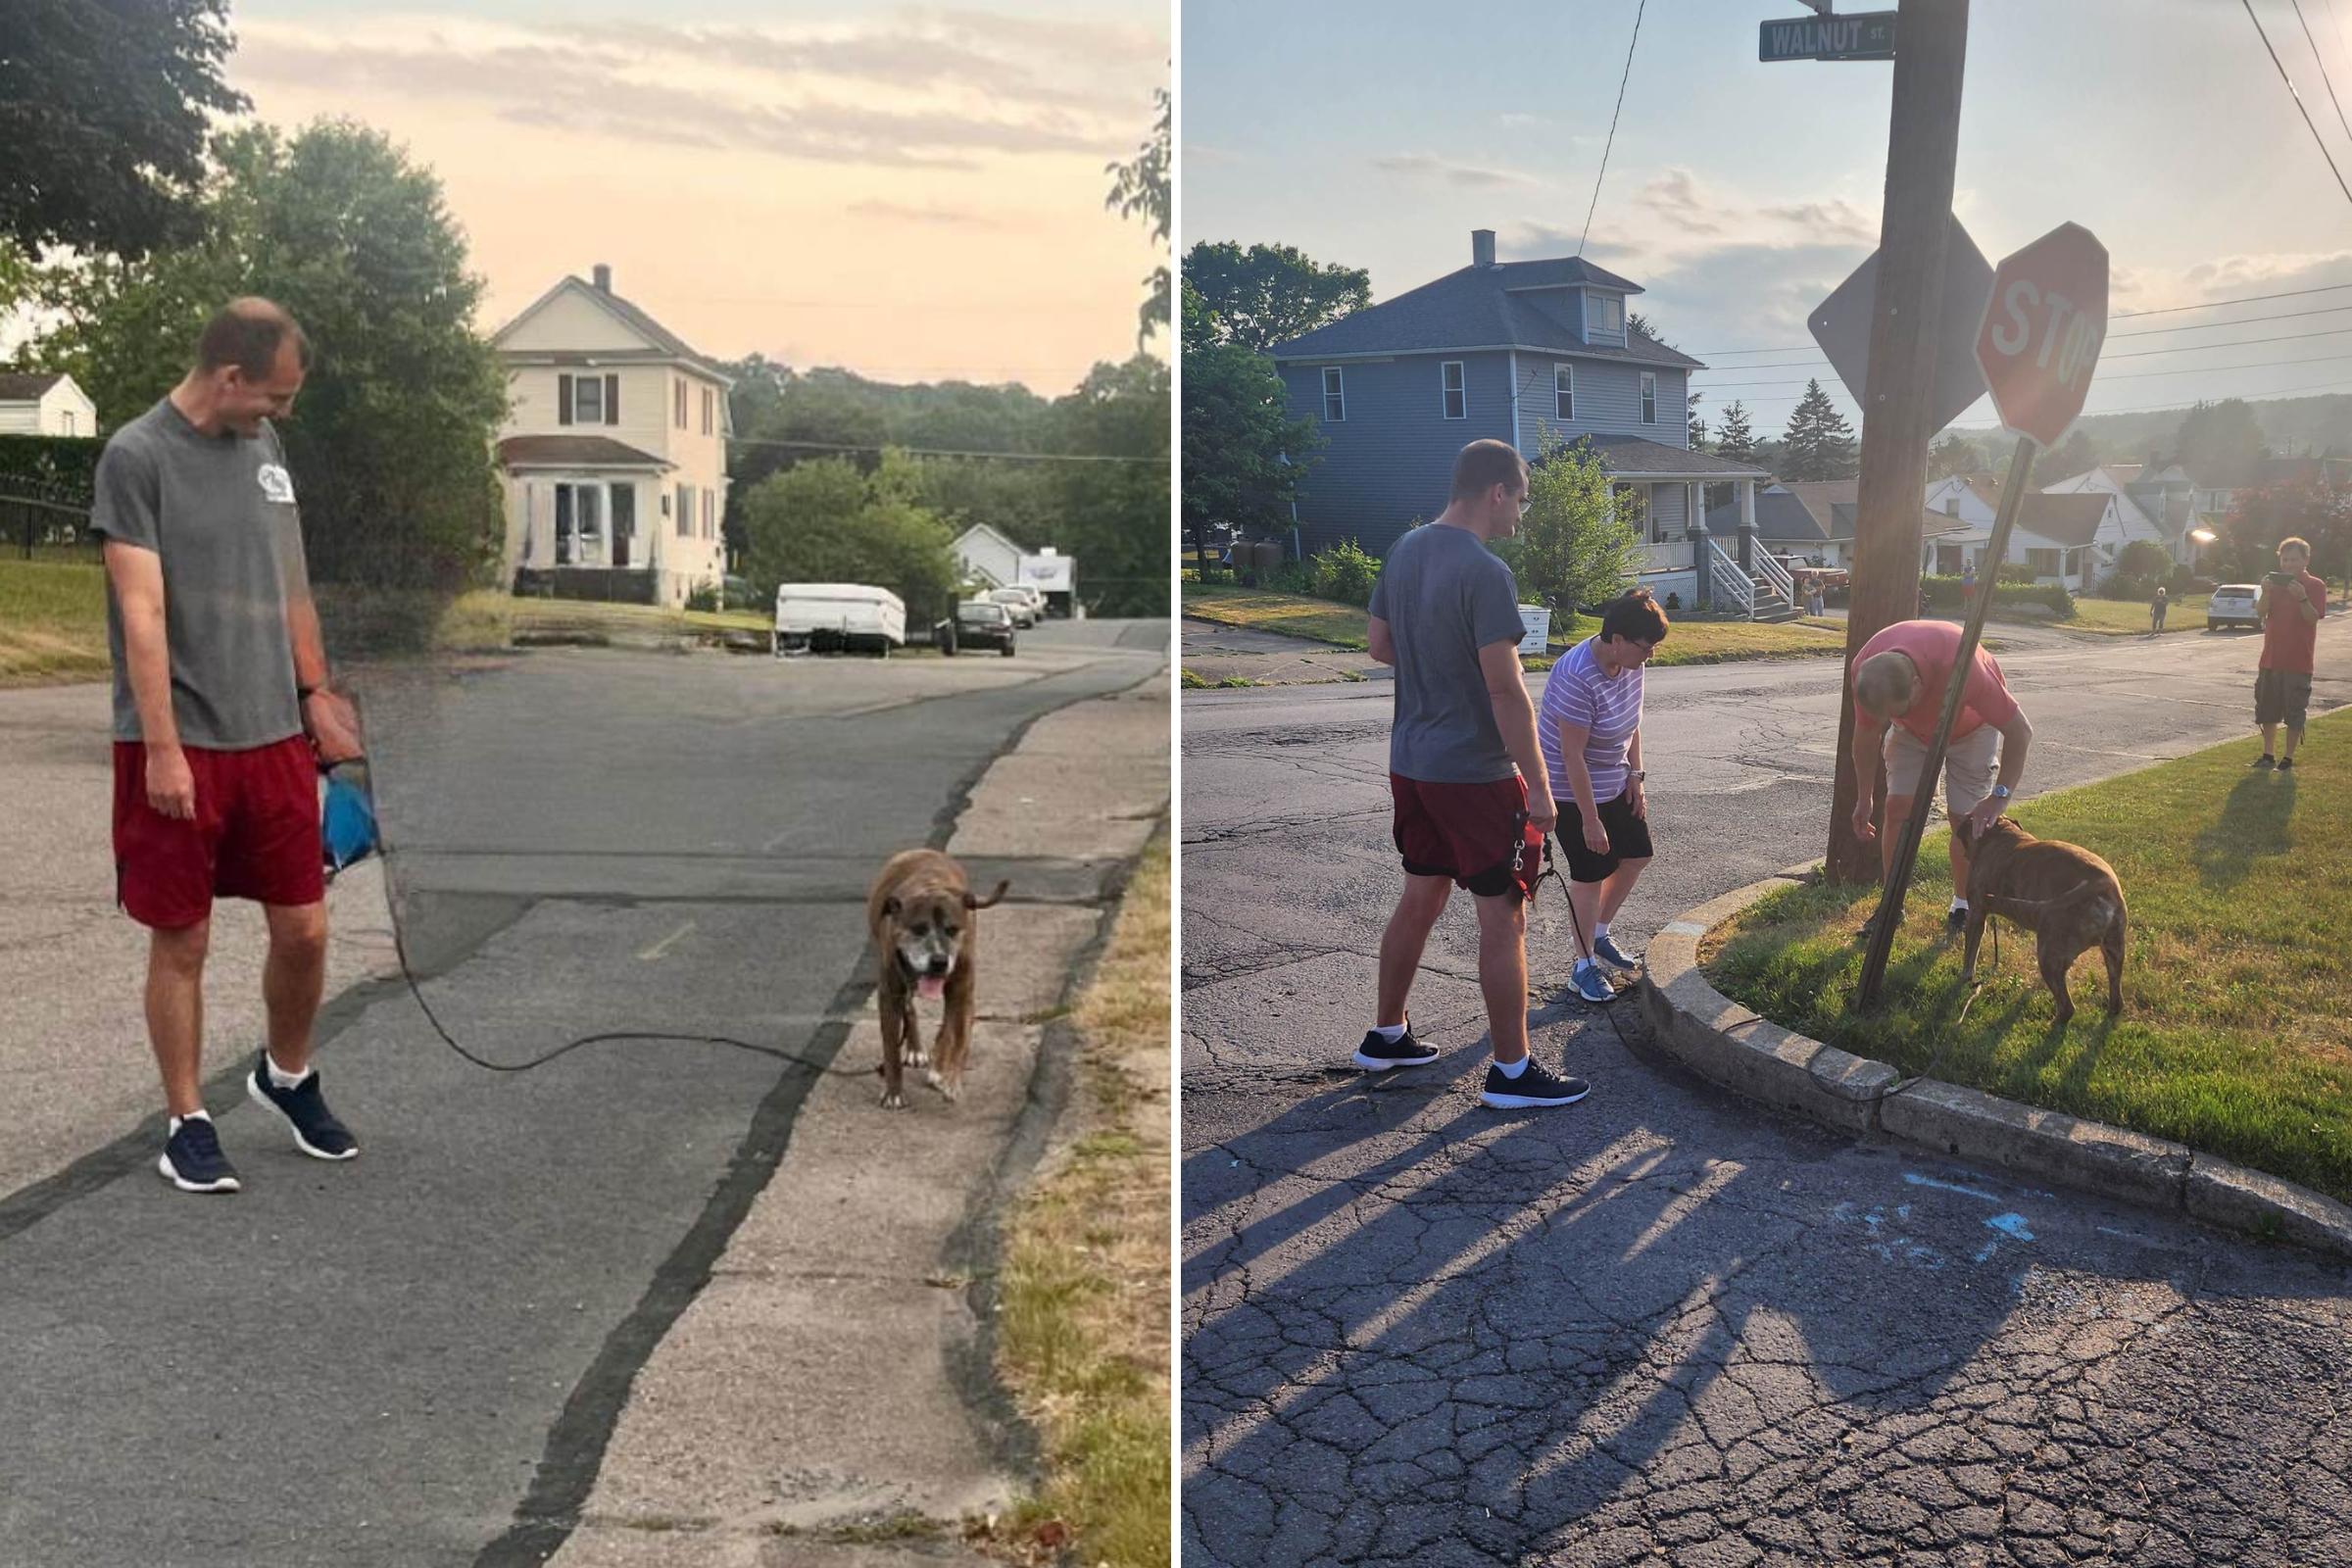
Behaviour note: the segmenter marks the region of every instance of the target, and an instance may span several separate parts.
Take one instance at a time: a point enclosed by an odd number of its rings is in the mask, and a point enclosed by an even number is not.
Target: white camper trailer
[[[813,653],[867,652],[883,657],[905,643],[905,605],[895,593],[866,584],[786,584],[777,588],[773,648],[777,657]]]

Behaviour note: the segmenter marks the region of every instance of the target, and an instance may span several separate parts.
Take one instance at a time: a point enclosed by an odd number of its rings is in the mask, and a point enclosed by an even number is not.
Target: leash
[[[373,853],[381,857],[385,870],[386,905],[399,972],[416,1005],[442,1043],[472,1066],[495,1073],[514,1074],[535,1070],[586,1046],[624,1042],[662,1042],[722,1047],[772,1058],[820,1075],[865,1079],[881,1069],[858,1070],[822,1062],[776,1046],[720,1035],[650,1030],[607,1031],[578,1036],[538,1055],[511,1063],[488,1058],[466,1048],[445,1026],[426,998],[409,957],[403,927],[400,895],[394,869],[396,850],[373,808],[370,767],[364,757],[320,770],[328,781],[321,820],[321,842],[328,885],[342,872]]]
[[[1531,903],[1534,888],[1548,878],[1560,888],[1563,902],[1566,906],[1580,953],[1587,948],[1587,943],[1575,911],[1571,890],[1558,870],[1553,858],[1552,835],[1548,830],[1540,838],[1543,868],[1530,886]],[[1530,815],[1523,810],[1518,813],[1512,866],[1514,878],[1523,866],[1523,857],[1529,847],[1525,836]],[[1580,995],[1578,999],[1590,1009],[1597,1008],[1610,1023],[1613,1031],[1630,1054],[1635,1049],[1615,1017],[1614,999],[1608,1004],[1593,1004]]]

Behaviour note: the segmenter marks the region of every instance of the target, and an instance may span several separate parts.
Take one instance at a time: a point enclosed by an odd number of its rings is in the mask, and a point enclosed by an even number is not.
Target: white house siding
[[[98,434],[95,404],[68,377],[49,387],[37,400],[24,400],[0,403],[0,435],[93,437]]]

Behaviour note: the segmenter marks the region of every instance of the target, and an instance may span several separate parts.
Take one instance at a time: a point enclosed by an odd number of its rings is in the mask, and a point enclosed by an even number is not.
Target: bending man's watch
[[[1990,794],[1994,799],[2005,801],[2011,799],[2011,792],[2008,786],[1996,783],[1991,789]]]

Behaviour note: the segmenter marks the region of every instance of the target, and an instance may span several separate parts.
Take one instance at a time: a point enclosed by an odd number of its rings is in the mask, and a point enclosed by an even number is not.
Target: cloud
[[[1244,161],[1244,155],[1228,150],[1203,144],[1188,142],[1182,148],[1181,159],[1187,169],[1196,169],[1236,165]]]
[[[883,220],[913,224],[990,230],[1001,228],[1003,224],[991,216],[936,207],[917,207],[883,201],[866,201],[854,204],[847,210],[852,214]]]
[[[1436,179],[1458,186],[1476,188],[1536,184],[1534,179],[1521,173],[1461,164],[1427,154],[1403,154],[1372,159],[1373,166],[1385,172],[1412,178]]]
[[[1755,210],[1762,216],[1797,228],[1809,242],[1876,245],[1881,227],[1877,218],[1843,199],[1763,207]]]
[[[2251,294],[2269,294],[2337,284],[2352,284],[2352,250],[2322,253],[2251,253],[2216,258],[2180,270],[2144,269],[2117,263],[2111,271],[2110,310],[2149,311],[2200,304]],[[2338,297],[2339,302],[2352,307],[2352,291]],[[2324,306],[2327,301],[2305,301],[2309,306]],[[2291,308],[2282,302],[2276,309]]]
[[[1714,211],[1701,197],[1695,177],[1688,168],[1672,167],[1643,186],[1638,199],[1641,204],[1674,226],[1686,232],[1711,235],[1723,232],[1723,225],[1714,215]]]
[[[572,128],[657,144],[755,151],[837,163],[908,168],[972,169],[985,158],[1032,155],[1118,156],[1130,150],[1149,115],[1152,90],[1165,81],[1164,43],[1135,29],[998,17],[972,11],[899,11],[824,26],[720,27],[630,23],[491,24],[454,15],[329,26],[266,21],[243,22],[229,74],[242,85],[378,94],[475,108],[515,123]]]

